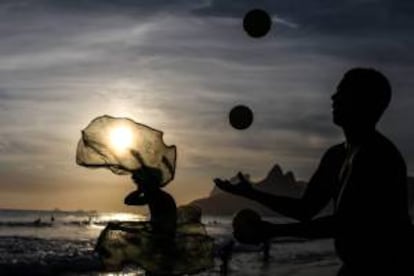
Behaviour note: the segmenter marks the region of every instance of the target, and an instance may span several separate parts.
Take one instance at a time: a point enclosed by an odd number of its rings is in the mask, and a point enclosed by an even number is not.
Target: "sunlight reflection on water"
[[[138,214],[126,213],[118,212],[116,213],[104,213],[99,215],[96,219],[99,221],[142,221],[146,220],[146,216],[145,216]]]
[[[49,239],[69,239],[73,240],[96,239],[108,222],[113,221],[142,221],[147,220],[147,217],[139,214],[120,212],[76,212],[54,211],[35,211],[29,210],[25,211],[17,210],[10,210],[4,211],[0,210],[0,236],[19,236]],[[41,223],[34,223],[37,219]]]

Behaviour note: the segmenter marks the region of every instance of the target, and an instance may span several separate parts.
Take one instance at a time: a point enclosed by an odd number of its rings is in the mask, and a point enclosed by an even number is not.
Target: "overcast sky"
[[[165,142],[178,147],[176,179],[167,188],[180,205],[207,194],[213,187],[211,179],[215,177],[230,177],[240,170],[250,173],[253,179],[261,179],[276,162],[305,180],[309,178],[326,148],[342,141],[342,132],[331,123],[330,98],[345,71],[356,66],[377,68],[389,77],[394,89],[393,101],[379,128],[394,141],[406,159],[410,174],[414,174],[413,84],[414,80],[414,2],[402,0],[362,0],[328,1],[317,0],[263,1],[184,0],[162,1],[115,0],[111,1],[73,0],[6,0],[0,3],[0,207],[14,208],[124,210],[123,197],[135,188],[128,177],[117,176],[106,170],[91,170],[75,165],[75,151],[80,132],[92,119],[99,115],[126,116],[165,132]],[[251,8],[263,8],[271,14],[273,21],[272,31],[262,39],[252,39],[242,30],[242,17]],[[246,104],[254,111],[255,121],[249,129],[240,132],[228,126],[227,113],[236,104]]]

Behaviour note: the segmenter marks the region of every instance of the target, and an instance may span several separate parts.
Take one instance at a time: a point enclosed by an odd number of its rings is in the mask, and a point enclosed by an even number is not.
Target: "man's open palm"
[[[245,195],[251,192],[253,189],[251,182],[245,178],[245,176],[240,172],[237,174],[238,182],[233,184],[228,180],[223,180],[218,178],[214,179],[214,181],[217,187],[224,191],[234,194],[239,195]]]

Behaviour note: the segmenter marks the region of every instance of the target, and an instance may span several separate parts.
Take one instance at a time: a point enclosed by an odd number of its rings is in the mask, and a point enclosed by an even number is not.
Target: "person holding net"
[[[143,221],[124,221],[110,222],[101,233],[96,244],[95,250],[99,255],[106,270],[113,271],[121,271],[124,265],[130,263],[135,264],[143,268],[147,275],[178,275],[194,273],[210,268],[213,264],[213,241],[207,234],[204,226],[200,221],[202,212],[194,207],[186,206],[177,208],[174,198],[162,189],[174,178],[176,157],[176,146],[166,146],[162,140],[162,132],[138,123],[126,118],[117,118],[105,115],[94,119],[82,132],[82,137],[78,144],[77,155],[77,164],[89,168],[106,168],[119,175],[129,175],[137,188],[125,197],[124,201],[125,205],[140,206],[148,206],[150,214],[149,220]]]

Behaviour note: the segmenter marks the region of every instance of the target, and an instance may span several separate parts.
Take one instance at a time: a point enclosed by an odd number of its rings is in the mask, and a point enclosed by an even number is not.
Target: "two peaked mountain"
[[[213,215],[232,215],[238,211],[245,208],[254,209],[262,215],[265,216],[275,215],[274,212],[263,206],[253,201],[221,191],[220,189],[215,186],[208,197],[196,200],[190,203],[198,206],[202,209],[204,214]],[[301,181],[297,181],[293,173],[291,172],[284,173],[279,165],[275,165],[264,180],[254,183],[255,189],[274,194],[296,197],[300,197],[307,183]],[[246,175],[247,179],[250,176]]]

